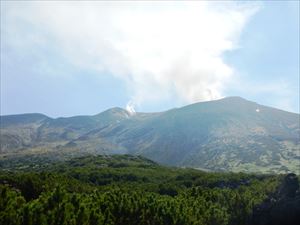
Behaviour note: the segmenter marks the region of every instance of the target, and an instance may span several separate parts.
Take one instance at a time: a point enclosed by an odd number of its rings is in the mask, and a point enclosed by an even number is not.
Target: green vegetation
[[[29,225],[60,224],[76,224],[85,225],[101,224],[110,225],[114,224],[125,225],[145,224],[154,225],[166,224],[175,225],[223,225],[227,224],[236,225],[247,224],[254,207],[262,202],[275,191],[281,182],[282,176],[268,175],[254,175],[238,173],[210,173],[192,169],[184,169],[161,166],[147,159],[138,156],[120,155],[113,156],[89,156],[69,160],[65,162],[51,163],[44,165],[42,161],[36,163],[35,167],[27,168],[25,172],[7,168],[0,173],[0,224],[12,225],[17,224]],[[21,162],[17,161],[19,167]]]
[[[223,172],[224,171],[252,173],[278,174],[293,173],[299,174],[300,161],[299,114],[292,113],[268,107],[237,97],[229,97],[220,100],[193,104],[159,113],[136,113],[133,117],[125,109],[113,108],[93,116],[79,116],[55,119],[39,114],[31,114],[0,116],[0,165],[9,163],[24,156],[39,157],[47,156],[49,161],[64,160],[74,156],[78,157],[84,154],[124,154],[141,155],[165,165],[182,167],[201,168],[206,170]]]

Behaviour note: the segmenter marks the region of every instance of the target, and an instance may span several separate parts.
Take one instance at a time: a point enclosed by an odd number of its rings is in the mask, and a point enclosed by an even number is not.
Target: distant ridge
[[[222,171],[271,172],[298,172],[300,159],[300,141],[299,114],[292,113],[266,106],[235,96],[217,100],[197,103],[159,113],[138,113],[132,115],[124,109],[116,107],[92,116],[78,116],[53,119],[42,114],[29,114],[1,116],[1,147],[0,156],[12,157],[16,155],[25,155],[33,152],[37,154],[45,154],[57,152],[63,157],[66,153],[79,154],[89,153],[104,154],[110,154],[114,153],[142,155],[160,163],[171,165],[199,168]]]

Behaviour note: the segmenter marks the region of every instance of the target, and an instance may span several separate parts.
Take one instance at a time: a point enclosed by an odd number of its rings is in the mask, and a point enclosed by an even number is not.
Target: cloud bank
[[[158,102],[173,98],[182,103],[189,103],[217,99],[222,97],[227,82],[231,80],[234,73],[234,68],[224,62],[223,55],[226,51],[231,51],[238,47],[239,37],[248,20],[258,9],[257,5],[246,3],[235,3],[185,2],[102,2],[53,2],[24,2],[6,3],[4,25],[10,27],[5,31],[7,44],[22,51],[27,50],[33,51],[38,46],[46,46],[57,51],[66,60],[78,68],[96,71],[99,75],[104,74],[111,74],[126,83],[130,100],[130,109],[134,110],[134,106],[138,106],[152,102]]]

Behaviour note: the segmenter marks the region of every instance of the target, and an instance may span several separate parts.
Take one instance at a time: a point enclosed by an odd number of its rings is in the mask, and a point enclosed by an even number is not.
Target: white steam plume
[[[126,106],[126,108],[127,112],[131,115],[135,115],[136,113],[135,109],[134,108],[134,103],[131,101],[129,101]]]
[[[172,98],[176,98],[185,103],[189,103],[220,98],[226,85],[233,75],[233,68],[226,64],[222,57],[223,53],[236,48],[239,36],[249,17],[259,8],[256,4],[233,2],[185,2],[181,1],[171,2],[152,2],[148,1],[140,2],[106,2],[102,1],[82,2],[52,2],[23,2],[7,3],[6,17],[6,25],[11,27],[7,40],[14,41],[21,47],[35,48],[36,43],[51,45],[52,49],[59,49],[66,59],[76,66],[91,69],[103,73],[108,73],[121,79],[127,84],[132,104],[138,106],[152,102],[157,102]],[[35,28],[28,31],[22,27],[24,25]],[[15,37],[23,37],[17,41]]]

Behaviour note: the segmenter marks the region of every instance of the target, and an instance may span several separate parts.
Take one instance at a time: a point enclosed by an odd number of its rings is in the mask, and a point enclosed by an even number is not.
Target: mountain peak
[[[94,116],[95,117],[100,119],[101,117],[101,120],[114,121],[118,121],[129,118],[131,115],[127,110],[119,107],[113,107],[115,108],[111,108]]]
[[[254,102],[238,96],[228,96],[230,97],[225,97],[221,99],[217,100],[217,101],[230,104],[258,104]]]
[[[227,96],[229,97],[225,97],[220,100],[234,100],[245,101],[249,101],[239,96]]]
[[[32,123],[40,121],[47,119],[49,119],[51,118],[43,114],[39,113],[26,113],[24,114],[8,115],[4,115],[0,117],[1,121],[1,126],[5,126],[7,124],[11,124],[28,123]]]
[[[120,113],[128,111],[123,108],[119,107],[114,107],[112,108],[111,108],[107,110],[106,111],[106,112],[115,113]]]

